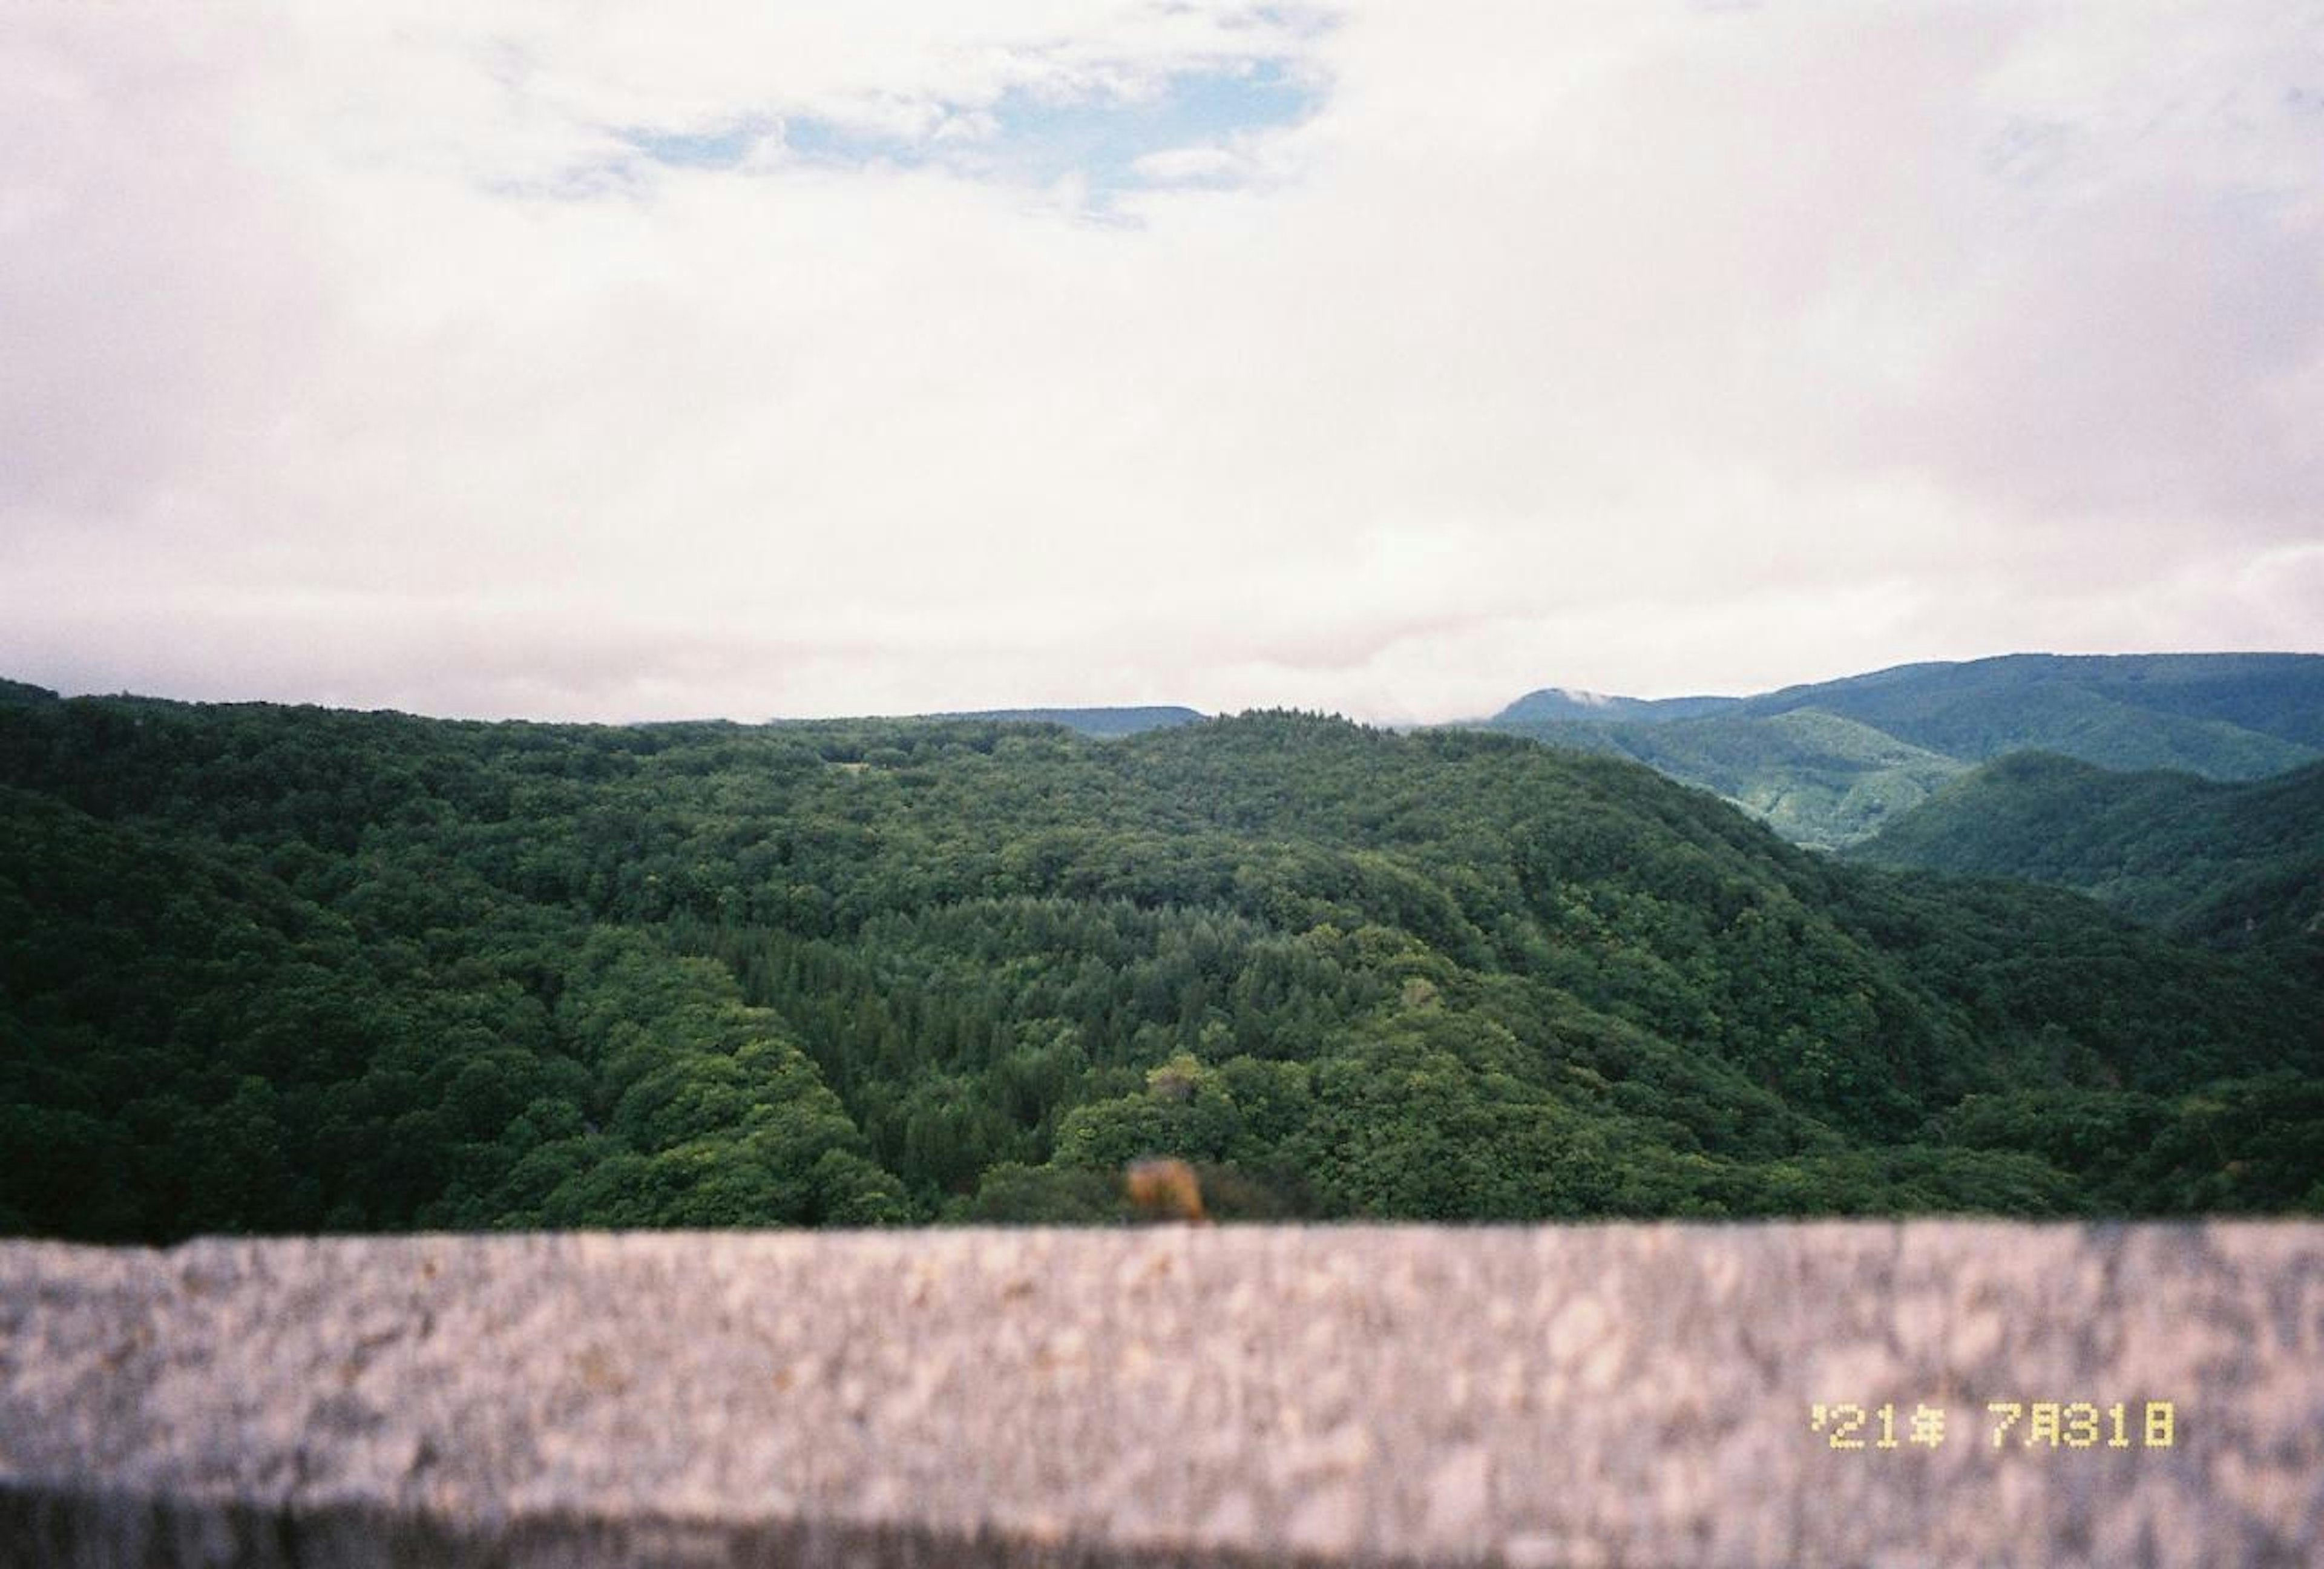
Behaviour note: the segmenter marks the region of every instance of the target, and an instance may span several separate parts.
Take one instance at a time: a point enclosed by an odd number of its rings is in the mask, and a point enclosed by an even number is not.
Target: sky
[[[847,5],[17,3],[0,8],[0,675],[60,688],[554,719],[798,716],[1107,702],[1319,708],[1389,723],[1484,714],[1541,685],[1646,696],[1757,690],[1908,661],[2014,652],[2324,648],[2324,8],[2309,3],[1484,4],[1250,5],[1207,0],[851,0]]]

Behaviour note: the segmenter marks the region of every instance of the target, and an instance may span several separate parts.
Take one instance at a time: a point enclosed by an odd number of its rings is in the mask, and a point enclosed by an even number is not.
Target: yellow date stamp
[[[2178,1444],[2176,1401],[2153,1399],[2114,1402],[1993,1399],[1984,1403],[1982,1429],[1993,1449],[2057,1450],[2170,1449]],[[1808,1407],[1808,1429],[1831,1450],[1873,1452],[1941,1448],[1955,1430],[1946,1407],[1920,1401],[1902,1414],[1896,1403],[1815,1402]]]

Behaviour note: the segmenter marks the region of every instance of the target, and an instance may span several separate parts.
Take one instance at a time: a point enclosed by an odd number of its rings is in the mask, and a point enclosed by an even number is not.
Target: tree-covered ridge
[[[1769,715],[1667,719],[1641,723],[1541,720],[1496,722],[1496,729],[1559,746],[1634,759],[1670,777],[1719,794],[1794,844],[1828,850],[1851,844],[1923,801],[1969,766],[1954,758],[1906,743],[1866,725],[1816,709],[1803,707]]]
[[[51,689],[13,680],[0,679],[0,704],[19,703],[44,703],[57,701],[58,694]]]
[[[2176,770],[2219,780],[2253,780],[2324,760],[2324,656],[2285,654],[2070,656],[2022,654],[1960,663],[1917,664],[1740,698],[1690,697],[1656,702],[1575,695],[1554,688],[1526,695],[1485,725],[1555,744],[1632,756],[1676,779],[1720,793],[1795,842],[1831,849],[1864,840],[1970,766],[2017,751],[2040,750],[2117,770]]]
[[[975,722],[605,727],[468,724],[308,709],[82,699],[0,709],[0,1224],[51,1234],[162,1239],[198,1230],[860,1223],[900,1218],[1103,1218],[1122,1161],[1168,1153],[1200,1163],[1222,1213],[1433,1218],[2321,1206],[2313,997],[2277,974],[2162,938],[2067,893],[1940,883],[1804,854],[1720,803],[1633,765],[1473,733],[1397,736],[1308,715],[1254,715],[1096,743],[1059,729]],[[2057,1146],[2040,1111],[2052,1096],[2106,1114],[2144,1144]]]
[[[1656,724],[1710,716],[1740,707],[1747,700],[1739,697],[1710,696],[1646,699],[1550,687],[1526,694],[1494,715],[1495,727],[1510,728],[1526,724],[1577,722],[1582,723]]]
[[[1964,778],[1853,851],[1865,863],[1983,876],[2009,876],[2073,888],[2147,922],[2213,946],[2262,948],[2324,975],[2324,763],[2256,781],[2225,783],[2168,771],[2115,772],[2055,755],[2027,753],[2002,759]]]
[[[2324,752],[2324,655],[2224,653],[2088,656],[2020,654],[1963,662],[1914,665],[1775,692],[1748,699],[1745,712],[1770,715],[1811,706],[1860,721],[1909,742],[1970,761],[1982,761],[2017,750],[2043,749],[2116,768],[2175,767],[2217,778],[2255,778],[2315,760]]]
[[[942,720],[1055,724],[1088,736],[1116,736],[1138,734],[1143,731],[1197,722],[1205,716],[1199,711],[1181,706],[1090,706],[1086,707],[1038,707],[986,710],[922,716]]]

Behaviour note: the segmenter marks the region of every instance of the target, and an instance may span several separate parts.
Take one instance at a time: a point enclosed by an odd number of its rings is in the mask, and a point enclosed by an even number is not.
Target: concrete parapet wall
[[[1537,1565],[2324,1564],[2324,1226],[2285,1223],[2096,1227],[1920,1222],[1796,1225],[549,1235],[198,1242],[161,1252],[0,1243],[0,1564],[1011,1564],[1428,1563]]]

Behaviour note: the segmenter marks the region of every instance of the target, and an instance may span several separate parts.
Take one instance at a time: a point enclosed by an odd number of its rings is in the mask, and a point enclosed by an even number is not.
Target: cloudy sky
[[[816,715],[1050,703],[1290,704],[1392,721],[1483,712],[1544,683],[1623,692],[1745,691],[1905,661],[2024,650],[2324,649],[2324,18],[2313,4],[1372,4],[1317,7],[1139,0],[882,0],[685,9],[491,3],[278,5],[19,1],[0,8],[0,674],[61,688],[547,717]]]

